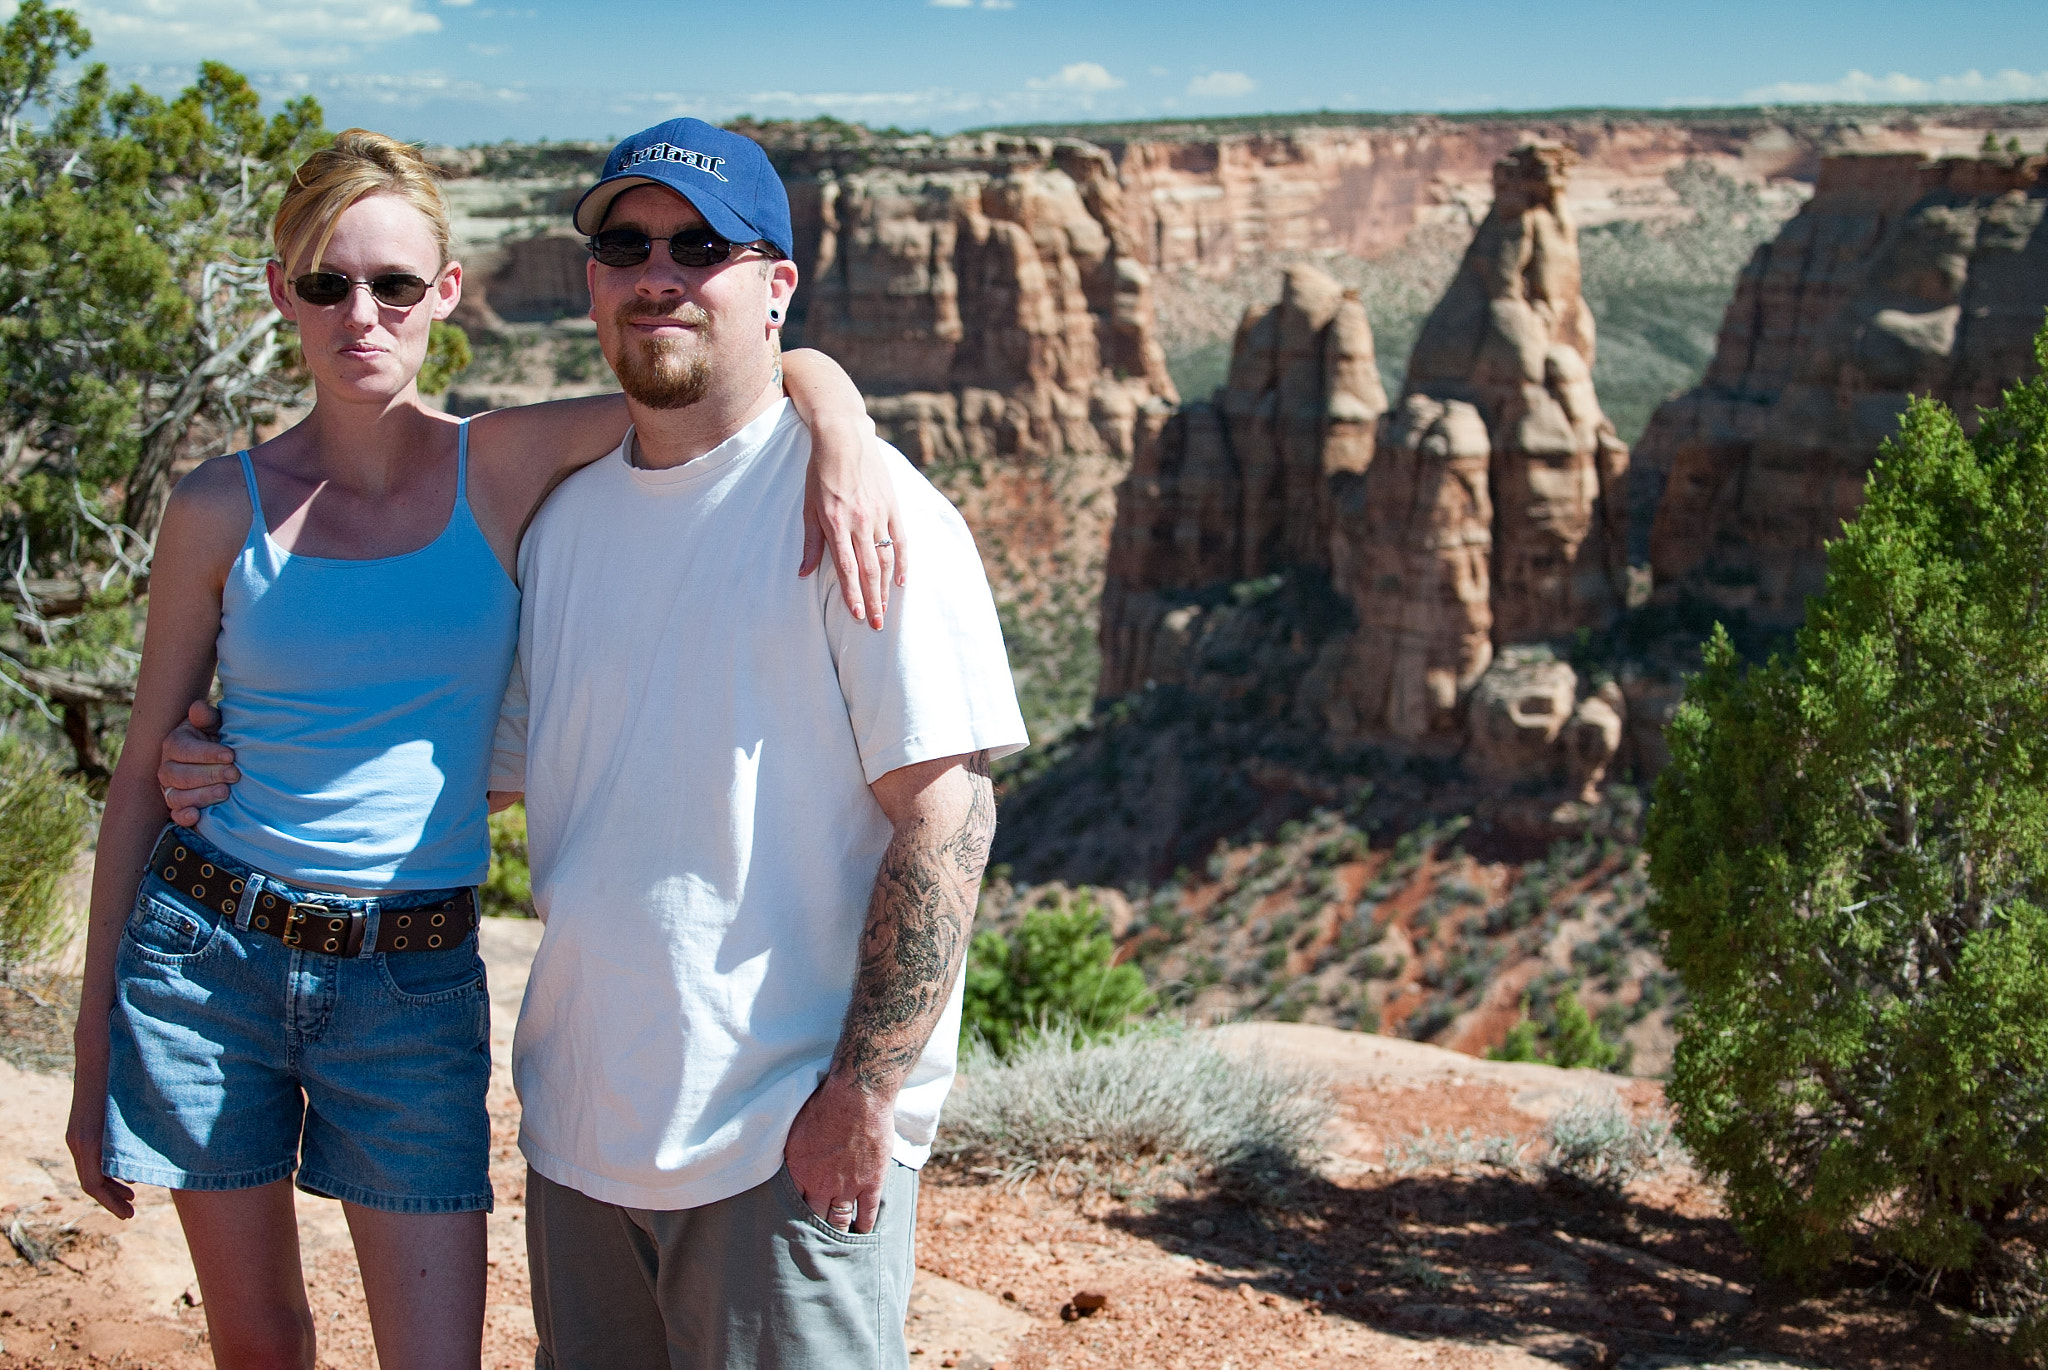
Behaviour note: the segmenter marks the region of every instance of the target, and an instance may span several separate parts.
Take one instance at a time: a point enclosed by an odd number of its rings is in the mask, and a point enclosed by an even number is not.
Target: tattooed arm
[[[922,762],[887,774],[871,787],[895,829],[877,876],[863,931],[853,993],[829,1073],[793,1123],[784,1153],[793,1181],[820,1218],[846,1228],[846,1216],[830,1212],[834,1201],[852,1201],[851,1229],[870,1232],[893,1145],[895,1099],[943,1013],[966,954],[975,907],[995,825],[994,801],[985,753]]]

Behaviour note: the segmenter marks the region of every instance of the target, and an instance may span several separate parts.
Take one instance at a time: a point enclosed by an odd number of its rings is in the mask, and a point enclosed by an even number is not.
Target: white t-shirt
[[[513,1055],[524,1156],[544,1176],[603,1201],[647,1209],[693,1208],[748,1190],[777,1172],[790,1123],[827,1070],[853,988],[858,939],[891,825],[867,786],[890,771],[921,761],[984,750],[1004,756],[1027,742],[983,565],[959,513],[893,449],[887,449],[915,558],[911,585],[892,589],[886,627],[877,633],[848,615],[830,567],[798,580],[809,434],[785,400],[709,453],[674,469],[639,470],[619,450],[566,480],[536,517],[521,547],[521,668],[528,707],[524,773],[535,906],[546,923],[521,1012]],[[956,980],[946,1012],[897,1100],[895,1158],[922,1165],[955,1070],[962,984]],[[517,699],[502,730],[493,788],[519,788]]]

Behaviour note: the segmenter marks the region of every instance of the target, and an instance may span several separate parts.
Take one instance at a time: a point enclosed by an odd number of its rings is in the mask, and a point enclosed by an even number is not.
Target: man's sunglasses
[[[352,278],[338,272],[313,272],[296,277],[290,282],[300,299],[313,306],[333,306],[347,299],[356,286],[367,286],[374,299],[383,305],[400,308],[409,308],[419,303],[428,293],[429,283],[413,274],[391,273],[368,278]]]
[[[669,254],[678,265],[693,268],[705,268],[726,262],[735,251],[755,250],[770,258],[778,258],[781,253],[765,242],[734,244],[708,228],[699,226],[686,229],[666,238]],[[650,259],[655,241],[664,241],[636,229],[620,228],[600,231],[588,240],[588,247],[593,257],[603,265],[621,268],[638,266]]]

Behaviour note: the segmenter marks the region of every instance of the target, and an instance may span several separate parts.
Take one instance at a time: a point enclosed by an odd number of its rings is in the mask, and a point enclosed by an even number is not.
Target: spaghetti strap
[[[458,505],[466,504],[466,461],[469,418],[465,416],[459,420],[458,433],[458,483],[456,497]]]
[[[262,509],[259,490],[249,450],[244,448],[237,455],[242,468],[252,509],[252,529],[267,533],[267,524]]]

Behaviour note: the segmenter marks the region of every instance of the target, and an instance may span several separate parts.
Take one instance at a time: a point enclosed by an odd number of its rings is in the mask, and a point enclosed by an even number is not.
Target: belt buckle
[[[300,927],[310,915],[326,916],[325,907],[314,903],[296,902],[289,906],[284,925],[279,938],[287,946],[298,949],[301,945]]]
[[[325,922],[346,917],[348,921],[347,933],[340,946],[333,945],[333,941],[314,949],[323,953],[345,957],[354,957],[361,951],[368,922],[367,912],[361,909],[343,910],[329,905],[307,902],[295,902],[289,906],[281,939],[289,947],[303,950],[302,926],[310,916]]]

